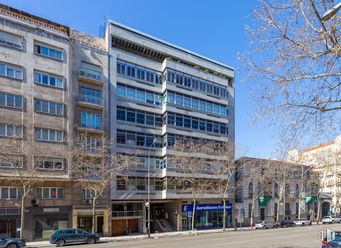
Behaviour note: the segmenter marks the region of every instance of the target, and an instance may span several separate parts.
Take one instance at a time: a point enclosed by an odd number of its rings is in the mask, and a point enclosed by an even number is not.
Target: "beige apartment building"
[[[288,161],[295,161],[299,163],[303,163],[312,166],[320,175],[320,190],[318,195],[320,206],[320,217],[327,215],[332,213],[336,215],[341,215],[341,136],[338,136],[332,141],[315,146],[307,148],[303,151],[293,150],[289,151],[288,156]]]

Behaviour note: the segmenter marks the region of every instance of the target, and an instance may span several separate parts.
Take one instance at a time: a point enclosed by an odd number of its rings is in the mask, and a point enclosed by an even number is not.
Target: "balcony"
[[[89,123],[81,122],[78,128],[78,130],[83,132],[90,133],[100,134],[104,134],[104,132],[102,124],[93,124]]]
[[[103,99],[99,97],[93,96],[92,95],[80,94],[79,99],[78,97],[78,102],[79,106],[84,107],[95,109],[99,109],[99,110],[103,109]]]
[[[98,85],[103,86],[103,84],[102,77],[100,73],[84,69],[80,69],[79,78],[79,80],[89,83],[92,83]]]

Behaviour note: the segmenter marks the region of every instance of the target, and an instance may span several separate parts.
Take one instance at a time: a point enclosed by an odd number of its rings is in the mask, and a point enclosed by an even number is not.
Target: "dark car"
[[[0,236],[0,248],[19,248],[27,246],[25,240],[16,238],[12,238],[7,236]]]
[[[61,247],[65,244],[78,243],[85,243],[92,244],[96,243],[100,239],[98,235],[94,233],[90,233],[80,229],[64,228],[66,229],[59,229],[54,232],[51,236],[49,240],[50,244],[56,244],[57,247]]]
[[[281,221],[280,222],[279,227],[285,228],[288,227],[295,227],[296,225],[294,222],[294,221],[286,219]]]

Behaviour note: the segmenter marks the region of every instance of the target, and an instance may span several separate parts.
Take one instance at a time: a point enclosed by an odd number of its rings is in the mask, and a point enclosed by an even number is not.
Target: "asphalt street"
[[[68,246],[66,247],[91,248],[160,248],[213,248],[224,247],[253,248],[306,248],[321,247],[321,242],[319,236],[320,231],[326,229],[327,227],[334,230],[341,230],[341,224],[335,224],[331,225],[318,225],[290,228],[286,228],[262,230],[252,230],[209,234],[204,234],[196,236],[189,236],[165,237],[157,239],[148,239],[128,241],[122,241],[103,243],[98,243],[94,245],[76,245]]]

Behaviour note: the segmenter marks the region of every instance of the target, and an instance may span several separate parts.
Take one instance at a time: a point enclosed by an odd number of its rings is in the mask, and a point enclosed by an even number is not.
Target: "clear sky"
[[[247,48],[247,39],[243,27],[251,21],[251,9],[256,5],[256,0],[235,1],[231,0],[96,0],[0,0],[1,3],[74,28],[93,35],[98,35],[100,26],[106,18],[121,23],[161,39],[234,67],[236,71],[236,124],[236,141],[238,154],[259,157],[272,157],[276,150],[277,134],[274,129],[264,129],[259,125],[252,125],[252,119],[254,112],[254,104],[251,99],[248,90],[250,82],[243,82],[244,72],[239,70],[240,63],[237,59],[237,52],[243,53]]]

